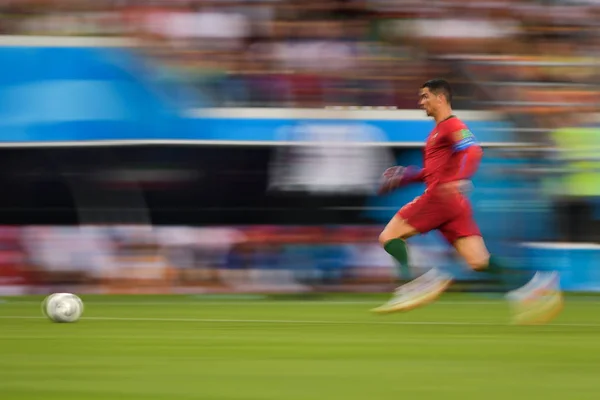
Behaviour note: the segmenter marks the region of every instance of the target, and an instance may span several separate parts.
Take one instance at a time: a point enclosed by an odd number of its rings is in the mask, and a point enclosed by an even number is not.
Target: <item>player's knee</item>
[[[383,246],[390,241],[394,239],[401,239],[405,240],[409,238],[411,236],[411,232],[407,230],[406,232],[404,231],[394,231],[386,229],[380,233],[379,238],[379,243]]]
[[[385,230],[381,232],[378,239],[380,244],[383,246],[388,242],[393,239],[395,238],[391,236],[390,233]]]
[[[489,256],[481,256],[477,257],[473,257],[469,259],[466,260],[471,269],[475,270],[476,271],[483,271],[487,269],[488,268],[489,260]]]
[[[405,240],[418,233],[417,231],[403,219],[397,215],[388,223],[388,224],[384,229],[379,236],[379,241],[382,246],[385,246],[385,244],[394,239],[401,239]]]

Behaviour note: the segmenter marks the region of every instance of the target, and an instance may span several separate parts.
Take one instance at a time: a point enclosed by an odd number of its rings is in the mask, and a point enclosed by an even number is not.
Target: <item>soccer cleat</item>
[[[406,311],[428,304],[435,300],[449,287],[452,282],[452,277],[448,274],[441,272],[436,269],[432,269],[414,280],[396,289],[391,299],[384,304],[370,311],[381,314]]]
[[[534,276],[526,285],[507,294],[507,298],[511,307],[512,317],[511,324],[520,325],[538,325],[545,324],[551,321],[561,312],[564,307],[564,297],[560,287],[559,275],[556,272],[548,273],[537,272]]]

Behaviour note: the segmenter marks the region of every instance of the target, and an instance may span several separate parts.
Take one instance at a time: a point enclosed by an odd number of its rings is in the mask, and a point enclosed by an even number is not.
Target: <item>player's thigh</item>
[[[440,227],[440,231],[446,239],[456,250],[459,254],[468,264],[472,268],[476,270],[486,268],[489,260],[489,253],[479,228],[474,218],[471,206],[467,199],[461,199],[455,206],[460,212],[453,218]]]
[[[453,245],[460,239],[472,236],[481,236],[479,228],[474,218],[470,202],[464,197],[460,196],[460,197],[451,199],[453,200],[447,204],[447,208],[453,211],[450,218],[441,225],[439,229],[450,245]]]
[[[489,254],[483,238],[479,229],[469,209],[459,215],[441,227],[440,230],[450,244],[455,248],[458,253],[472,269],[477,270],[486,269],[489,259]]]
[[[447,218],[440,209],[439,205],[429,197],[424,196],[420,196],[404,206],[394,217],[386,227],[380,236],[380,242],[383,244],[392,239],[397,238],[407,239],[415,235],[425,233],[438,228]]]
[[[402,218],[399,214],[396,214],[389,222],[383,230],[379,236],[379,241],[383,246],[388,242],[393,239],[399,238],[405,240],[419,233],[414,227],[408,224],[406,220]]]

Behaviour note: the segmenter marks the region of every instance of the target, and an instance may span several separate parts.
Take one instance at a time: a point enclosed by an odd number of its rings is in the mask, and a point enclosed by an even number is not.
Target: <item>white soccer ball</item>
[[[55,293],[46,297],[42,304],[42,311],[48,318],[54,322],[76,322],[81,316],[84,310],[84,305],[82,300],[76,295],[69,293]]]

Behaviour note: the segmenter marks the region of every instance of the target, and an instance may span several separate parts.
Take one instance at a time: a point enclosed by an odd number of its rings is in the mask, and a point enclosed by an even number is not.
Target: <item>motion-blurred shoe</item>
[[[524,286],[508,293],[506,297],[509,302],[512,314],[511,318],[511,322],[516,325],[538,325],[545,324],[553,320],[562,310],[564,306],[564,297],[560,287],[560,280],[558,272],[537,272],[531,280]]]
[[[452,276],[434,268],[410,282],[397,288],[394,292],[393,296],[389,301],[382,305],[370,311],[381,314],[388,313],[406,311],[428,304],[435,300],[449,287],[452,282]]]

